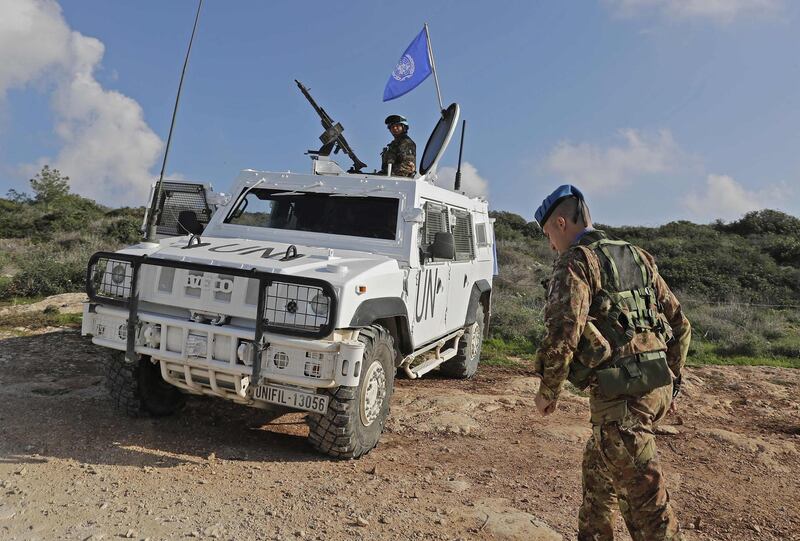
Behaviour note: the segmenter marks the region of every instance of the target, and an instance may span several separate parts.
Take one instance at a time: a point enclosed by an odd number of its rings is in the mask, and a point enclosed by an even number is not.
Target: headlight
[[[311,310],[317,315],[326,315],[328,310],[329,302],[328,297],[321,293],[315,295],[310,302]]]
[[[113,283],[118,285],[123,283],[125,279],[126,275],[126,265],[120,264],[116,264],[112,269],[111,278]]]

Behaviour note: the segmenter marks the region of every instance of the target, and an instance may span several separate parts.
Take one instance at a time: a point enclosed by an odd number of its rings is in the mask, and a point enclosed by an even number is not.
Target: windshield
[[[225,223],[275,229],[292,230],[394,240],[396,236],[397,219],[399,199],[393,198],[347,196],[332,194],[303,192],[269,189],[253,189],[239,203],[226,219]]]

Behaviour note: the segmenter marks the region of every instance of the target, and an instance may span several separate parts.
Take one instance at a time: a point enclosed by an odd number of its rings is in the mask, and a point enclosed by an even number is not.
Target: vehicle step
[[[418,378],[436,368],[444,362],[452,358],[457,354],[457,350],[454,347],[441,352],[439,356],[435,356],[410,369],[413,374]]]

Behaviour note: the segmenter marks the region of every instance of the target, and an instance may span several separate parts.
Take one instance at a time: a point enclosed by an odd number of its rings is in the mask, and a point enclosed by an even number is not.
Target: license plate
[[[262,385],[255,388],[253,398],[276,404],[287,406],[293,408],[324,414],[326,412],[328,404],[328,396],[289,389],[271,385]]]

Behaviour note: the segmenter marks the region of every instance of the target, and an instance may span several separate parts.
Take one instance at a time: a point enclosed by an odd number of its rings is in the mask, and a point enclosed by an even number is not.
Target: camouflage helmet
[[[390,127],[395,124],[399,124],[403,126],[407,129],[409,126],[406,118],[401,115],[394,114],[386,117],[385,121],[386,127]]]

